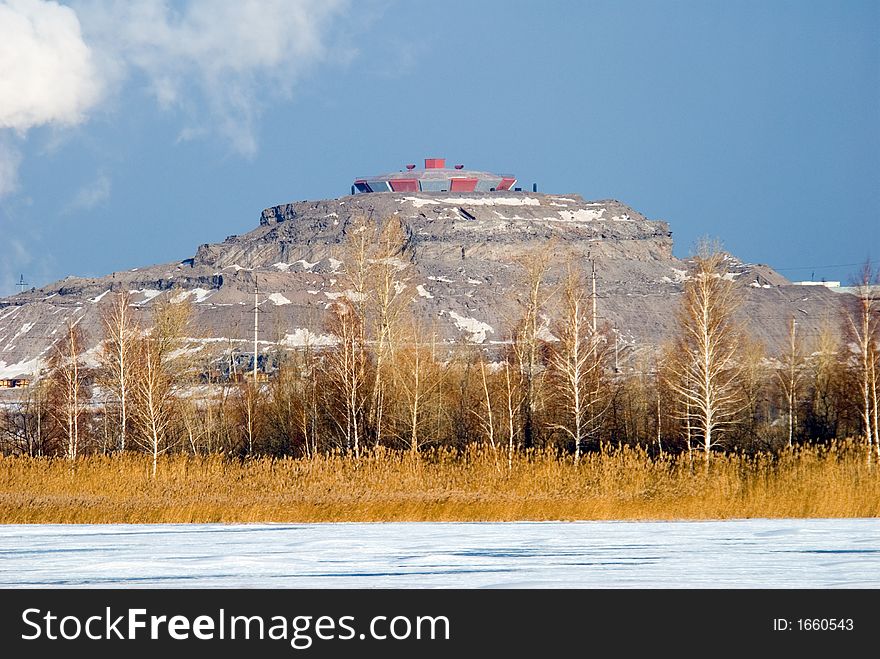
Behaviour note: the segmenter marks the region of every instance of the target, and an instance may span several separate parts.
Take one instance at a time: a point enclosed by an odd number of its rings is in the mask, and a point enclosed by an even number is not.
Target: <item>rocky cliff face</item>
[[[243,236],[233,236],[220,244],[200,246],[194,259],[193,266],[228,267],[236,265],[251,268],[299,259],[317,263],[332,256],[344,237],[352,218],[402,217],[407,227],[416,264],[428,260],[465,260],[509,262],[550,239],[563,243],[574,253],[592,252],[594,256],[643,260],[670,259],[672,247],[671,233],[666,222],[651,222],[636,211],[614,200],[587,202],[575,195],[562,196],[516,193],[425,194],[385,193],[362,195],[335,200],[293,203],[266,209],[261,215],[259,228]]]
[[[551,282],[562,272],[565,263],[594,259],[597,268],[600,318],[618,332],[622,345],[647,346],[663,340],[673,330],[675,309],[688,266],[672,256],[672,235],[666,222],[648,220],[641,213],[615,200],[586,201],[574,194],[498,193],[381,193],[285,204],[263,210],[257,229],[216,244],[201,245],[191,259],[88,279],[70,277],[42,288],[0,300],[0,377],[33,373],[47,356],[60,328],[68,318],[82,324],[94,357],[101,335],[98,308],[109,291],[132,290],[137,311],[147,319],[151,305],[161,296],[190,301],[195,312],[192,350],[208,352],[212,346],[238,342],[245,353],[251,340],[254,279],[259,281],[262,339],[295,347],[306,340],[330,342],[324,327],[328,307],[339,294],[340,247],[357,219],[399,218],[409,239],[403,256],[411,262],[410,281],[418,314],[447,341],[464,340],[486,344],[505,340],[509,321],[516,316],[517,258],[551,243],[555,259]],[[742,285],[746,297],[741,316],[771,349],[783,345],[788,317],[796,314],[803,328],[815,328],[838,308],[842,297],[825,289],[796,287],[766,266],[747,265],[731,258],[729,276]]]

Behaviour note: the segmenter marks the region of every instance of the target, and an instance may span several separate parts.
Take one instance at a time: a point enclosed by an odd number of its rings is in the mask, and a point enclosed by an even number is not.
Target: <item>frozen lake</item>
[[[880,519],[851,520],[747,520],[696,522],[458,523],[186,525],[0,525],[0,587],[209,587],[422,588],[542,587],[625,588],[632,587],[807,588],[880,587]]]

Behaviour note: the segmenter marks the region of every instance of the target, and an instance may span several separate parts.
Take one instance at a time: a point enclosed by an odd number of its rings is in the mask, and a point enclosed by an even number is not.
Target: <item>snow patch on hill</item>
[[[491,325],[470,317],[460,315],[454,311],[448,311],[446,312],[441,312],[441,315],[448,314],[458,329],[464,332],[470,333],[470,341],[474,343],[481,343],[485,342],[487,333],[495,333]]]
[[[318,335],[305,328],[297,328],[291,333],[286,334],[282,342],[286,347],[327,346],[332,346],[339,342],[337,338],[331,335]]]
[[[271,302],[277,306],[286,305],[292,302],[280,293],[273,293],[268,296],[268,298]]]
[[[455,205],[472,206],[493,206],[497,205],[506,206],[540,206],[542,202],[538,199],[526,196],[527,197],[501,197],[467,198],[448,197],[441,199],[430,199],[415,197],[405,197],[403,201],[408,201],[418,208],[428,205],[438,205],[451,206]]]
[[[43,362],[37,358],[28,360],[11,364],[7,364],[7,362],[0,360],[0,378],[10,378],[21,375],[32,375],[39,372]]]
[[[192,297],[194,303],[202,303],[217,291],[214,291],[201,288],[194,288],[196,289],[181,291],[171,298],[171,303],[179,303],[185,301],[188,297]]]

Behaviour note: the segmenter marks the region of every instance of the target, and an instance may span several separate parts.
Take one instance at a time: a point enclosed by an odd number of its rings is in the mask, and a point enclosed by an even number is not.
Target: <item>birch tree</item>
[[[845,329],[847,337],[854,343],[858,354],[857,360],[858,386],[861,402],[860,414],[869,462],[874,451],[880,461],[880,430],[878,426],[877,363],[880,338],[880,302],[878,302],[880,283],[880,271],[875,271],[869,260],[862,268],[855,289],[856,303],[849,306],[845,314]]]
[[[512,470],[513,457],[518,444],[521,425],[520,418],[523,407],[523,388],[515,352],[504,355],[501,361],[491,374],[482,354],[479,361],[481,393],[480,407],[475,413],[479,420],[480,427],[494,452],[499,447],[506,447],[508,471]]]
[[[327,357],[327,377],[329,386],[333,392],[331,417],[340,434],[344,448],[354,453],[356,459],[360,458],[363,443],[366,432],[366,414],[370,392],[369,387],[370,377],[368,359],[363,331],[363,319],[354,303],[345,297],[334,303],[328,329],[337,337],[337,344]]]
[[[546,279],[552,257],[551,247],[549,246],[519,259],[518,263],[522,269],[519,287],[522,294],[519,300],[522,310],[522,315],[513,332],[512,344],[519,372],[518,377],[522,385],[522,400],[520,412],[524,449],[533,448],[535,441],[536,419],[540,405],[541,395],[541,350],[542,342],[540,336],[542,316],[546,299]]]
[[[149,332],[137,341],[137,364],[135,378],[135,405],[139,431],[135,436],[135,442],[152,457],[152,477],[156,477],[158,457],[170,450],[175,445],[175,439],[171,431],[174,417],[175,389],[180,385],[186,369],[175,357],[175,351],[179,348],[191,314],[191,308],[187,302],[173,303],[163,300],[153,306],[153,325]]]
[[[313,346],[307,342],[298,358],[298,366],[300,374],[300,401],[298,417],[300,430],[304,443],[306,455],[310,457],[317,457],[318,452],[319,418],[319,398],[318,373],[320,366],[320,361]]]
[[[372,245],[369,251],[366,294],[367,310],[372,319],[372,334],[375,358],[375,376],[373,382],[371,406],[376,443],[381,443],[383,431],[383,418],[386,407],[386,391],[388,380],[394,376],[388,372],[388,364],[394,359],[395,351],[400,340],[402,316],[412,302],[413,294],[407,285],[409,265],[408,261],[402,258],[406,242],[405,232],[399,220],[395,218],[384,219],[374,228]]]
[[[557,408],[564,419],[562,423],[553,424],[554,428],[561,430],[574,444],[575,463],[579,462],[582,449],[587,439],[595,435],[598,419],[601,413],[601,395],[606,373],[607,343],[594,329],[592,303],[585,293],[586,289],[583,274],[576,270],[570,270],[564,283],[563,292],[563,316],[554,328],[559,340],[552,345],[549,363],[552,375],[551,381],[557,401]]]
[[[370,371],[369,400],[365,407],[369,427],[377,444],[382,441],[386,423],[386,385],[390,377],[387,366],[392,357],[399,339],[402,315],[413,299],[413,293],[407,286],[409,263],[404,254],[407,242],[406,231],[398,218],[392,217],[375,221],[369,218],[357,218],[346,227],[346,235],[341,254],[343,272],[340,280],[341,294],[349,301],[347,313],[353,313],[357,318],[358,337],[353,337],[366,355],[369,342],[374,367]],[[359,443],[365,439],[365,435],[360,435]]]
[[[60,430],[57,420],[57,416],[52,414],[52,381],[48,378],[44,378],[42,371],[27,387],[23,388],[19,399],[16,404],[0,406],[0,447],[5,452],[36,457],[48,456],[57,453],[59,444]]]
[[[805,357],[802,342],[799,334],[796,320],[792,317],[789,321],[789,332],[786,350],[782,356],[777,374],[787,405],[788,447],[792,449],[794,436],[797,431],[798,422],[797,413],[799,398],[801,394],[805,363]]]
[[[523,412],[526,395],[526,389],[523,385],[522,378],[522,372],[512,367],[509,359],[505,359],[502,363],[504,406],[504,417],[507,439],[508,472],[512,470],[513,457],[516,446],[518,431],[520,425],[518,416]]]
[[[261,436],[264,423],[264,415],[262,393],[259,384],[254,382],[250,379],[244,379],[238,386],[234,399],[234,404],[237,426],[241,440],[240,444],[245,454],[249,456],[254,455],[258,441]]]
[[[84,345],[82,332],[75,321],[68,320],[64,327],[64,335],[53,345],[53,352],[50,362],[50,377],[52,392],[52,409],[56,420],[62,428],[65,439],[65,456],[70,460],[75,460],[81,452],[82,435],[85,428],[86,407],[89,397],[86,368],[83,362]]]
[[[136,443],[152,457],[152,476],[156,477],[158,457],[167,451],[170,443],[168,433],[171,419],[172,385],[169,374],[166,370],[157,343],[149,338],[144,338],[139,341],[138,350],[138,374],[136,382],[137,402],[136,407],[140,431],[135,437]]]
[[[738,389],[738,379],[741,369],[739,357],[740,331],[733,319],[739,301],[732,281],[725,277],[724,254],[716,247],[703,242],[694,258],[694,267],[690,277],[685,283],[678,319],[678,335],[676,339],[676,360],[670,367],[674,374],[671,385],[687,411],[690,430],[702,441],[705,463],[709,463],[712,448],[717,444],[721,434],[733,423],[742,406]]]
[[[846,378],[845,360],[841,359],[840,333],[824,322],[811,345],[811,354],[807,365],[808,385],[806,413],[804,421],[805,430],[814,441],[824,441],[838,436]]]
[[[394,387],[400,410],[398,417],[399,435],[413,455],[417,455],[425,441],[424,436],[429,419],[427,412],[439,388],[442,375],[438,371],[433,348],[423,340],[424,332],[417,319],[412,317],[406,339],[406,348],[400,350],[392,363],[394,368]]]
[[[101,309],[101,320],[105,337],[100,354],[100,382],[112,399],[118,415],[114,425],[118,434],[117,447],[121,452],[126,449],[132,393],[134,382],[134,355],[139,329],[132,313],[131,296],[127,291],[120,291],[113,295],[108,304]]]
[[[489,378],[487,371],[485,357],[481,354],[479,358],[480,380],[482,393],[479,411],[474,410],[478,418],[480,427],[493,452],[496,450],[495,431],[495,415],[493,412],[493,397],[490,388]]]

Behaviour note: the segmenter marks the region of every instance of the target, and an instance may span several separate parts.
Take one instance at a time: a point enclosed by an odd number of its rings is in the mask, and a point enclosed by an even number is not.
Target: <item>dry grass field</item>
[[[516,456],[509,470],[505,456],[477,447],[462,455],[442,451],[418,456],[377,450],[358,461],[340,454],[309,459],[260,459],[240,461],[218,457],[170,456],[161,461],[156,478],[152,478],[149,458],[139,455],[82,458],[72,462],[62,459],[0,458],[0,523],[307,522],[354,521],[436,521],[717,519],[759,517],[880,517],[880,467],[866,463],[864,448],[843,444],[829,449],[810,448],[773,456],[716,455],[707,469],[700,460],[691,464],[687,457],[650,458],[640,451],[626,448],[586,454],[576,466],[571,459],[540,453]]]

